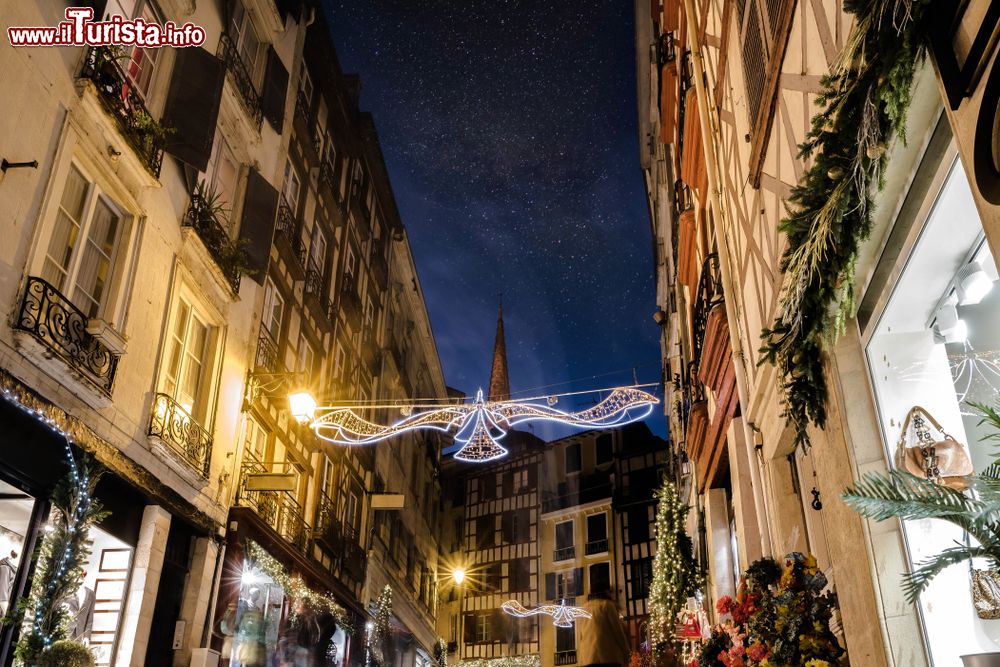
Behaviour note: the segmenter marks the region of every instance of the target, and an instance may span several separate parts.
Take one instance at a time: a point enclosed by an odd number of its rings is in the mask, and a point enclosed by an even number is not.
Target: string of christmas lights
[[[313,419],[311,427],[318,437],[340,445],[368,445],[412,430],[427,429],[454,433],[456,440],[461,446],[454,456],[458,460],[473,462],[487,462],[504,456],[509,452],[499,442],[512,427],[531,421],[546,421],[583,428],[617,426],[645,419],[659,401],[655,396],[635,386],[611,388],[609,395],[590,408],[575,412],[565,412],[553,407],[559,396],[548,397],[545,405],[522,400],[486,401],[480,388],[473,403],[428,405],[425,411],[413,412],[391,425],[385,426],[369,421],[355,412],[355,406],[331,406],[316,409],[321,414]]]
[[[367,667],[381,667],[385,664],[384,649],[385,640],[389,630],[389,618],[392,612],[392,588],[387,584],[379,595],[376,605],[375,619],[367,624],[367,642],[366,663]]]
[[[541,667],[541,657],[537,654],[531,654],[527,655],[505,656],[495,658],[475,659],[461,660],[461,667]]]
[[[523,618],[539,615],[545,615],[552,616],[554,627],[567,628],[573,627],[574,621],[579,618],[592,618],[591,613],[580,607],[567,606],[564,599],[557,605],[541,605],[529,610],[515,600],[508,600],[500,605],[503,612],[514,617]]]

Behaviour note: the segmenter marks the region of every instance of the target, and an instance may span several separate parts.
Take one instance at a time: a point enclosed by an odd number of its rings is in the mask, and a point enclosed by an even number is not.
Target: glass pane
[[[63,289],[65,278],[68,272],[72,255],[77,242],[87,194],[88,183],[76,168],[71,166],[65,185],[51,238],[43,272],[43,277],[58,289]]]
[[[100,197],[96,203],[77,275],[74,296],[74,303],[90,317],[96,316],[102,303],[109,277],[120,225],[120,216]]]
[[[24,560],[24,544],[29,530],[31,515],[34,508],[34,498],[11,485],[0,481],[0,616],[6,614],[16,604],[19,592],[15,589],[16,575]]]

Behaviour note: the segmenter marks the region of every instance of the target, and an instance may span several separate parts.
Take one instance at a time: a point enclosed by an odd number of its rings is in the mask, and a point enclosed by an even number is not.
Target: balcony
[[[343,535],[344,537],[342,556],[342,568],[351,578],[360,583],[364,580],[367,560],[367,555],[365,551],[359,543],[359,538],[356,532],[349,527],[345,527]]]
[[[584,476],[570,483],[566,482],[558,483],[556,493],[548,492],[542,495],[542,512],[547,513],[610,498],[614,494],[609,472],[602,472]]]
[[[301,236],[299,222],[290,205],[283,200],[278,210],[276,229],[276,238],[278,242],[279,251],[283,253],[287,265],[295,280],[304,280],[306,268],[306,248]]]
[[[191,197],[191,202],[182,220],[182,227],[189,227],[195,230],[207,250],[226,279],[233,292],[238,294],[241,280],[241,266],[244,262],[244,253],[240,245],[232,239],[219,221],[219,215],[205,197],[196,192]]]
[[[554,655],[554,664],[558,666],[575,664],[577,660],[575,649],[568,651],[557,651]]]
[[[213,441],[211,434],[206,430],[179,404],[172,397],[158,392],[154,397],[148,431],[149,435],[157,437],[170,446],[194,469],[204,478],[208,479]]]
[[[344,532],[342,524],[336,517],[334,501],[328,497],[325,493],[321,493],[317,513],[316,528],[313,535],[315,541],[328,550],[335,553],[340,553],[344,544]]]
[[[162,164],[163,146],[167,131],[148,112],[141,97],[118,63],[128,56],[111,47],[93,47],[88,50],[80,76],[93,82],[103,107],[115,120],[122,135],[136,153],[139,159],[153,177],[158,178]]]
[[[302,552],[306,551],[310,529],[304,518],[302,508],[289,491],[269,491],[253,490],[247,487],[248,476],[272,472],[268,466],[246,453],[245,459],[241,468],[236,505],[251,509],[282,538]]]
[[[254,364],[256,369],[272,373],[279,373],[278,354],[278,346],[266,329],[262,327],[259,334]]]
[[[362,341],[361,348],[362,358],[373,376],[379,374],[381,370],[382,350],[380,346],[373,336],[369,335],[365,335]]]
[[[247,113],[257,128],[261,127],[263,116],[263,112],[260,95],[253,81],[252,73],[243,61],[236,46],[228,35],[224,34],[220,37],[217,55],[223,62],[227,71],[232,77],[233,82],[239,94]]]
[[[703,263],[692,313],[692,331],[693,353],[692,358],[697,367],[700,363],[709,315],[714,308],[724,303],[721,274],[717,253],[711,253],[706,258]]]
[[[360,296],[358,293],[355,277],[350,274],[344,274],[340,292],[340,299],[341,309],[347,316],[349,320],[356,325],[360,325],[362,314],[362,309]]]
[[[603,539],[599,540],[588,541],[585,546],[585,554],[590,555],[607,553],[609,550],[609,544],[607,539]]]
[[[296,104],[295,108],[296,120],[300,121],[307,127],[309,126],[311,118],[310,102],[306,97],[303,91],[301,89],[297,91],[296,100]]]
[[[308,266],[305,276],[305,294],[307,306],[314,311],[314,315],[322,326],[329,329],[335,321],[335,312],[334,304],[329,300],[326,276],[311,256],[308,261]]]
[[[553,551],[553,561],[555,562],[574,559],[576,555],[575,546],[567,546],[569,547],[557,548]]]
[[[339,184],[337,180],[335,164],[328,158],[324,158],[320,166],[320,173],[319,177],[320,183],[327,191],[333,201],[339,205],[342,201]]]
[[[90,319],[53,286],[43,279],[33,276],[28,278],[24,293],[13,328],[28,333],[36,339],[47,349],[107,396],[111,395],[119,358],[115,353],[88,331]]]

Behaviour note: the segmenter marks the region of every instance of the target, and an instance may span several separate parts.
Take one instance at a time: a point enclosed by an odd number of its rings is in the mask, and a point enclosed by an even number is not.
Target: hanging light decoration
[[[574,621],[579,618],[592,618],[591,613],[580,607],[567,606],[564,599],[557,605],[542,605],[531,609],[527,609],[515,600],[508,600],[500,605],[503,612],[514,617],[523,618],[538,615],[547,615],[552,617],[554,626],[562,628],[568,628],[573,627]]]
[[[648,416],[659,399],[635,385],[585,393],[611,392],[592,407],[576,412],[567,412],[556,409],[550,397],[542,397],[543,403],[530,399],[493,401],[485,400],[481,388],[472,403],[425,404],[403,412],[403,418],[390,425],[380,425],[360,416],[355,410],[380,406],[332,406],[316,408],[316,416],[310,425],[318,437],[339,445],[368,445],[414,430],[425,429],[454,433],[460,448],[454,455],[455,459],[471,462],[485,462],[504,457],[509,451],[499,442],[512,427],[529,421],[545,421],[583,428],[618,426],[641,420]]]

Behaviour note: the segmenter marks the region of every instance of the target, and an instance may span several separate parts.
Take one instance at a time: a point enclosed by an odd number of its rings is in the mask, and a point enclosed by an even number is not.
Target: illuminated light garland
[[[554,626],[562,628],[568,628],[573,627],[574,621],[579,618],[592,618],[591,613],[580,607],[566,606],[564,599],[557,605],[542,605],[531,609],[527,609],[515,600],[508,600],[500,605],[503,612],[514,617],[523,618],[539,615],[547,615],[552,617]]]
[[[366,663],[367,667],[382,667],[385,663],[384,644],[389,632],[390,617],[392,613],[392,588],[387,583],[384,587],[377,600],[375,618],[367,623],[367,642]]]
[[[576,412],[564,412],[553,407],[555,397],[548,397],[545,406],[525,400],[486,401],[480,388],[473,403],[428,405],[420,412],[403,410],[404,418],[386,427],[360,417],[351,406],[331,406],[316,409],[321,413],[310,425],[318,437],[340,445],[369,445],[412,430],[425,429],[456,433],[455,440],[462,445],[453,458],[469,462],[485,462],[504,457],[509,451],[498,442],[513,427],[529,421],[547,421],[569,426],[586,428],[618,426],[646,419],[659,401],[655,396],[634,386],[611,389],[609,395],[592,407]]]
[[[458,665],[460,667],[541,667],[541,657],[537,654],[530,654],[528,655],[505,656],[494,658],[462,660]]]
[[[343,607],[330,595],[317,592],[308,587],[298,575],[289,575],[282,564],[255,542],[248,540],[246,548],[248,562],[245,567],[257,568],[272,580],[293,600],[303,600],[316,610],[329,613],[345,633],[349,634],[353,633],[353,628]],[[292,604],[291,609],[296,609]]]

